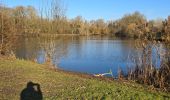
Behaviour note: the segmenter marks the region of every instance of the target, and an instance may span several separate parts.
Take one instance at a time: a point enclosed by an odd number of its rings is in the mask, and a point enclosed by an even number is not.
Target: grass
[[[34,63],[35,62],[21,60],[17,59],[0,59],[0,100],[19,100],[21,91],[26,87],[27,82],[31,81],[35,83],[39,83],[43,94],[43,99],[46,100],[67,99],[91,99],[98,100],[102,99],[111,100],[119,100],[117,99],[124,100],[140,100],[138,99],[147,100],[152,100],[150,99],[159,100],[166,100],[170,99],[170,93],[166,93],[159,91],[153,90],[149,90],[147,86],[143,86],[132,82],[121,81],[105,79],[97,78],[87,75],[76,74],[57,70],[51,69],[46,65],[42,65]]]

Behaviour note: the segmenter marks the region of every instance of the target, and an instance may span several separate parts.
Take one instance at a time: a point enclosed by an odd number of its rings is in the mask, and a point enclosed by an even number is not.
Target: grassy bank
[[[170,99],[170,94],[156,91],[154,90],[149,90],[148,87],[139,85],[135,83],[131,82],[127,82],[115,81],[107,80],[91,77],[87,75],[85,75],[69,73],[62,71],[51,69],[46,65],[42,65],[38,64],[28,61],[20,60],[16,59],[12,60],[6,59],[0,59],[0,99],[5,100],[19,100],[21,91],[25,88],[27,83],[31,81],[35,83],[39,83],[42,91],[43,97],[43,99],[47,100],[64,99],[77,99],[75,98],[82,99],[114,99],[126,99],[124,100],[133,99],[155,99],[153,100],[160,99],[158,100],[165,99]]]

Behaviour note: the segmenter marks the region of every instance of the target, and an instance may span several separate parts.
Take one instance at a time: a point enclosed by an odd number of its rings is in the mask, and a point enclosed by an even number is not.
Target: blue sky
[[[130,13],[134,13],[132,12],[138,11],[145,15],[147,18],[148,19],[152,19],[163,18],[163,19],[167,18],[168,15],[170,15],[170,0],[61,0],[65,5],[67,9],[66,14],[68,18],[73,18],[80,15],[81,16],[86,19],[89,20],[95,19],[102,18],[106,20],[115,20],[120,18],[124,15]],[[13,7],[19,5],[25,5],[23,6],[31,5],[37,8],[38,10],[38,6],[41,5],[42,1],[47,1],[45,0],[3,0],[7,6]]]

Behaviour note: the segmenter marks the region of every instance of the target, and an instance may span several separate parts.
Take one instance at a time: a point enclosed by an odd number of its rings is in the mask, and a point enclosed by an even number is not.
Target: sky
[[[105,20],[115,20],[119,19],[125,15],[126,14],[132,13],[136,11],[138,11],[146,16],[146,18],[150,20],[153,19],[163,18],[163,19],[167,18],[168,15],[170,15],[170,0],[60,0],[65,7],[66,9],[67,7],[66,13],[67,17],[71,19],[77,16],[81,16],[85,19],[89,20],[93,20],[102,18]],[[26,6],[31,5],[38,9],[39,9],[39,5],[41,5],[42,1],[46,1],[47,0],[0,0],[1,1],[3,1],[5,4],[6,5],[10,7],[14,7],[20,5]]]

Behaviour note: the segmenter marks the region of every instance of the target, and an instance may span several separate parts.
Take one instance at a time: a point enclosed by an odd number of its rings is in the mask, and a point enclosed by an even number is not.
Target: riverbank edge
[[[105,84],[109,84],[110,85],[115,84],[119,86],[117,87],[124,87],[124,85],[132,88],[129,89],[134,89],[133,86],[138,87],[140,91],[145,92],[148,94],[154,94],[154,96],[162,97],[164,96],[170,98],[170,95],[168,93],[164,93],[160,91],[152,90],[149,89],[150,87],[140,85],[134,82],[127,81],[123,80],[113,80],[113,78],[100,77],[96,77],[92,75],[85,74],[74,72],[69,71],[65,71],[61,69],[57,69],[52,66],[48,64],[42,64],[44,65],[37,64],[34,62],[23,60],[12,58],[5,57],[1,57],[0,60],[0,71],[1,69],[0,76],[1,74],[0,82],[1,80],[0,87],[0,91],[2,95],[2,98],[0,94],[0,98],[1,98],[5,99],[8,94],[9,91],[3,93],[3,89],[8,90],[6,87],[10,81],[5,77],[9,77],[7,75],[13,74],[11,73],[7,73],[4,75],[5,72],[9,72],[7,71],[8,65],[6,64],[9,64],[9,66],[15,66],[14,68],[10,67],[12,71],[17,70],[15,71],[20,70],[19,68],[21,67],[22,69],[22,66],[18,67],[17,64],[22,65],[28,68],[25,68],[36,72],[35,69],[39,68],[43,71],[47,70],[46,71],[51,73],[55,75],[62,74],[60,75],[64,78],[72,76],[74,81],[74,77],[78,78],[75,80],[89,80],[86,82],[91,81],[95,81],[94,83],[96,84],[101,82],[103,83],[99,85]],[[30,69],[33,67],[28,67],[30,64],[34,66],[36,66],[38,67],[34,69]],[[18,94],[17,96],[11,95],[11,98],[18,98]],[[22,74],[17,73],[17,78],[20,74],[22,77],[23,72],[19,72]],[[47,93],[47,98],[51,97],[50,94]],[[101,88],[108,88],[107,86],[102,87],[98,86]],[[18,87],[13,87],[15,91],[16,88]],[[43,72],[39,71],[38,74]],[[15,84],[15,81],[19,81],[18,80],[14,80],[14,82]],[[7,67],[5,68],[3,65],[3,64]],[[41,83],[44,83],[42,82],[38,81]],[[35,80],[34,77],[33,80]],[[64,81],[67,82],[67,80]],[[5,62],[7,63],[3,63],[4,62]],[[15,73],[17,72],[12,72]],[[52,80],[51,78],[50,80]],[[47,83],[49,82],[45,82]],[[10,84],[12,84],[11,82]],[[45,84],[47,85],[49,84]],[[90,85],[92,85],[91,83]],[[91,91],[90,89],[89,91]],[[16,94],[15,92],[14,94]],[[7,81],[9,82],[6,82]],[[132,95],[133,97],[133,94]],[[161,95],[158,95],[159,94]]]

